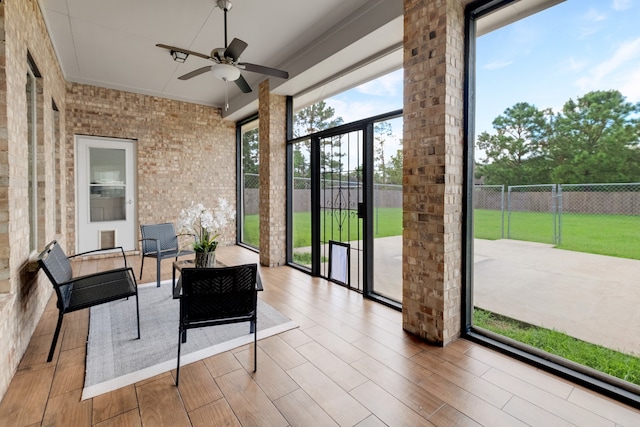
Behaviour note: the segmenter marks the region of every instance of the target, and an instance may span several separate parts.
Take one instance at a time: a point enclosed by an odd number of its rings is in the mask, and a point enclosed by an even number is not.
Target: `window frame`
[[[44,208],[44,185],[40,185],[44,180],[44,170],[41,158],[43,154],[39,154],[39,149],[43,144],[43,122],[42,87],[41,74],[31,55],[27,52],[27,66],[25,91],[27,115],[27,142],[28,146],[27,155],[28,166],[27,171],[28,193],[27,197],[29,225],[29,253],[32,255],[38,252],[38,248],[43,238],[41,218],[38,211]]]
[[[492,332],[473,326],[473,270],[474,254],[473,205],[475,126],[474,122],[475,116],[476,54],[475,44],[477,19],[514,2],[513,0],[485,0],[471,3],[465,10],[465,61],[463,134],[465,139],[464,148],[464,186],[462,235],[464,240],[462,254],[462,292],[463,298],[461,310],[461,336],[472,341],[571,381],[635,407],[640,407],[640,388],[637,386],[568,360],[545,352]]]

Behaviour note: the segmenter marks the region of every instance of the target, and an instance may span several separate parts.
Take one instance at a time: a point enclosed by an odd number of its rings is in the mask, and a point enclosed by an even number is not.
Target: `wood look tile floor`
[[[244,346],[183,367],[179,389],[174,384],[175,370],[85,401],[80,401],[84,378],[85,347],[88,328],[88,310],[66,315],[53,362],[45,363],[56,320],[55,300],[51,300],[37,327],[26,353],[0,405],[0,426],[284,426],[527,426],[640,426],[640,411],[617,402],[478,345],[461,339],[444,348],[429,345],[404,332],[401,326],[401,313],[363,298],[359,294],[288,267],[260,268],[265,290],[259,296],[298,323],[300,327],[258,342],[258,372],[252,373],[252,346]],[[225,247],[218,250],[219,260],[228,264],[258,261],[258,255],[239,247]],[[113,260],[82,261],[79,270],[87,272],[112,266]],[[155,281],[155,264],[147,262],[141,283]],[[163,279],[171,278],[171,262],[163,261]],[[138,275],[140,257],[130,256],[129,261]]]

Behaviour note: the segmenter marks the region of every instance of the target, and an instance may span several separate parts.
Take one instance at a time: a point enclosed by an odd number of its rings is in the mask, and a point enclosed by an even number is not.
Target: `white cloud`
[[[587,75],[576,80],[575,83],[581,90],[586,91],[601,89],[618,89],[626,96],[630,97],[632,95],[624,90],[628,90],[636,94],[639,90],[634,88],[640,78],[640,37],[635,39],[624,42],[619,47],[610,57],[605,59],[589,70]]]
[[[385,75],[370,82],[365,83],[357,87],[356,89],[363,94],[375,96],[397,96],[399,88],[401,91],[403,82],[403,72],[401,70]]]
[[[327,104],[335,109],[335,116],[343,117],[344,123],[348,123],[372,116],[380,113],[380,108],[376,103],[370,102],[351,101],[334,97],[326,100]]]
[[[629,71],[629,79],[622,83],[619,89],[622,94],[627,97],[627,101],[632,102],[640,102],[640,84],[637,82],[640,81],[640,63],[635,68]]]
[[[588,64],[584,61],[579,61],[572,57],[570,57],[562,65],[563,69],[569,72],[579,72],[583,70],[586,66]]]
[[[607,15],[591,7],[585,14],[583,14],[581,19],[584,21],[582,25],[576,28],[578,32],[577,35],[579,39],[584,39],[589,37],[597,33],[602,30],[602,25],[601,23],[607,19]]]
[[[489,63],[485,64],[483,68],[489,70],[491,70],[498,69],[506,67],[512,64],[514,62],[512,61],[496,61]]]
[[[632,1],[630,0],[613,0],[613,4],[612,6],[614,10],[618,11],[625,10],[631,7],[632,5]]]
[[[595,9],[592,8],[588,10],[588,12],[584,15],[584,19],[590,22],[597,22],[602,21],[606,19],[606,15],[605,14],[600,12]]]

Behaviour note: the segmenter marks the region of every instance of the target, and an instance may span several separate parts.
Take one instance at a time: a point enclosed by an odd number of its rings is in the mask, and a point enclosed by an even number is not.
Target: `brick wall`
[[[404,156],[403,191],[403,328],[429,341],[445,345],[459,336],[461,304],[461,243],[463,164],[463,122],[464,28],[464,10],[460,0],[405,0],[404,29],[404,126],[403,152]]]
[[[0,244],[0,343],[0,400],[5,393],[51,294],[52,288],[45,276],[33,270],[29,249],[28,151],[27,105],[25,91],[29,52],[42,76],[37,82],[39,111],[38,148],[41,163],[38,167],[39,198],[38,205],[38,245],[56,238],[70,254],[75,248],[75,211],[74,134],[134,139],[137,146],[138,222],[175,221],[181,209],[194,201],[212,204],[220,196],[225,197],[235,206],[235,124],[222,120],[219,109],[153,97],[65,82],[51,44],[36,0],[17,0],[0,3]],[[235,243],[235,235],[224,235],[223,243]],[[59,111],[54,113],[53,102]]]
[[[64,137],[64,129],[59,129],[59,135],[54,136],[54,115],[51,103],[55,102],[60,110],[59,117],[64,120],[65,92],[65,83],[51,44],[36,0],[3,1],[0,5],[0,286],[0,382],[0,398],[3,396],[26,348],[52,291],[51,286],[45,278],[35,273],[30,262],[29,235],[28,151],[27,147],[28,133],[27,119],[26,80],[28,66],[27,57],[31,56],[42,77],[37,79],[38,98],[37,107],[40,114],[37,120],[38,150],[39,161],[38,172],[39,197],[38,204],[38,243],[53,239],[55,235],[55,224],[52,215],[47,215],[55,206],[53,189],[54,177],[52,172],[54,144]]]
[[[81,84],[69,83],[67,87],[67,130],[66,153],[68,159],[67,188],[67,240],[72,251],[75,240],[75,178],[73,173],[74,135],[78,134],[136,140],[137,151],[137,210],[139,223],[176,222],[181,209],[188,207],[192,201],[212,208],[219,197],[225,197],[233,207],[236,203],[235,123],[223,120],[219,109],[200,105]],[[229,227],[230,231],[221,238],[221,244],[235,243],[235,227]]]

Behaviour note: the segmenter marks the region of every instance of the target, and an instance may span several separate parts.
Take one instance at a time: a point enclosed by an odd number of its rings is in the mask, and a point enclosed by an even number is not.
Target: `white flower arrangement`
[[[196,204],[192,203],[190,207],[181,211],[178,222],[179,234],[186,234],[195,236],[195,241],[193,248],[195,252],[212,252],[216,250],[218,243],[217,239],[232,222],[235,217],[235,208],[234,210],[225,198],[219,198],[215,209],[210,209],[206,208],[200,203]]]

